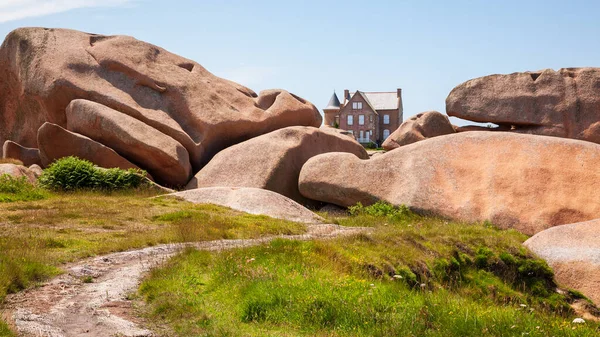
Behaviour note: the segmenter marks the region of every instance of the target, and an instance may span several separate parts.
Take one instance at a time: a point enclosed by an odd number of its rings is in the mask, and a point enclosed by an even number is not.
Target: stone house
[[[351,132],[361,144],[367,144],[371,142],[380,144],[394,131],[399,127],[403,120],[403,107],[402,103],[401,88],[394,92],[365,92],[361,91],[351,92],[348,90],[344,90],[343,102],[339,100],[336,93],[334,92],[326,108],[323,109],[324,113],[324,125],[333,126]]]

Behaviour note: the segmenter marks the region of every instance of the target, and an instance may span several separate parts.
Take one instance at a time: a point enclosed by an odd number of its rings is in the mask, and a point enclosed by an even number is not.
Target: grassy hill
[[[597,336],[600,331],[597,323],[571,324],[575,314],[569,304],[582,298],[575,292],[557,293],[552,272],[544,262],[536,259],[520,245],[527,237],[514,231],[501,231],[487,224],[469,224],[448,222],[440,219],[418,216],[404,210],[393,210],[381,204],[385,209],[355,209],[355,216],[332,219],[343,225],[374,226],[374,233],[324,241],[302,242],[279,240],[263,246],[216,253],[189,250],[152,272],[140,287],[139,295],[148,305],[144,308],[146,317],[164,335],[189,336],[536,336]]]

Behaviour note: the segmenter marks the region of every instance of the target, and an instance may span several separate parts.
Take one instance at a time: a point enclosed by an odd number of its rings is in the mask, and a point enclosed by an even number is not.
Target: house
[[[394,131],[399,127],[403,120],[403,107],[402,103],[401,88],[394,92],[365,92],[361,91],[351,92],[348,90],[344,90],[343,102],[339,100],[336,93],[334,92],[326,108],[323,109],[324,113],[324,121],[325,125],[332,126],[351,132],[361,144],[375,143],[379,145]]]

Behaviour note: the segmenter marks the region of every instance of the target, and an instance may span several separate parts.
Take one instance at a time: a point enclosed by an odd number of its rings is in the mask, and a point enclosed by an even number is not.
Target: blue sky
[[[405,118],[428,109],[445,112],[445,98],[453,87],[468,79],[489,74],[563,67],[600,66],[600,34],[600,1],[528,1],[524,0],[438,1],[351,1],[225,1],[200,0],[194,1],[122,0],[0,0],[0,36],[4,36],[13,29],[22,26],[62,27],[103,34],[126,34],[152,43],[198,62],[217,75],[242,83],[257,91],[270,88],[283,88],[306,98],[320,108],[325,106],[333,90],[393,91],[398,87],[403,89]]]

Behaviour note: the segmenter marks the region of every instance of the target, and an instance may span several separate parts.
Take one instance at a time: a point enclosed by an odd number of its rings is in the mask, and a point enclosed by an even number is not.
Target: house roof
[[[396,92],[367,92],[363,94],[365,94],[373,107],[378,110],[390,110],[399,108],[399,100]]]
[[[335,90],[328,104],[324,109],[339,109],[341,104],[335,92]]]
[[[369,104],[373,110],[390,110],[399,109],[400,100],[397,96],[397,92],[365,92],[359,91],[361,94]],[[351,93],[351,98],[356,93]]]

